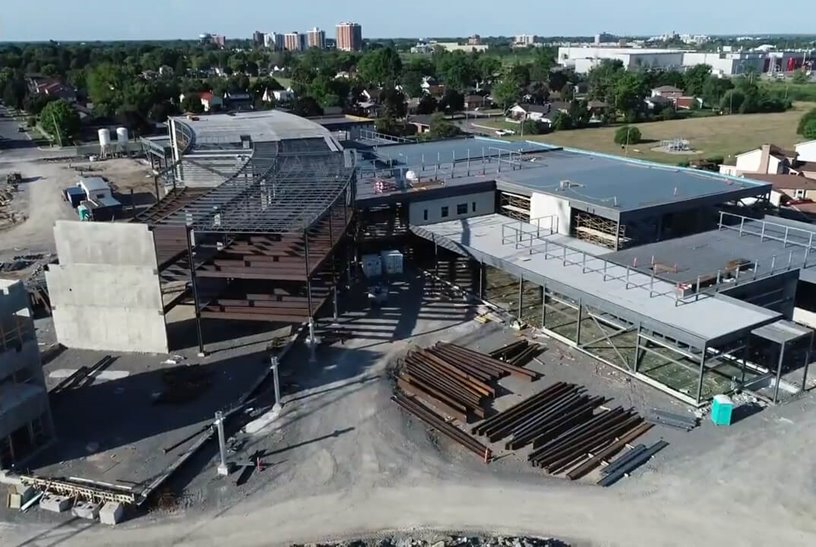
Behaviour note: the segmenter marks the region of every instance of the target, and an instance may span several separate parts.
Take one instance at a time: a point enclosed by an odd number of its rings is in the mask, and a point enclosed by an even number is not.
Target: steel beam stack
[[[510,364],[521,367],[526,365],[530,361],[535,358],[544,350],[544,346],[540,344],[530,342],[524,339],[521,339],[498,348],[488,354],[492,358],[501,360]]]
[[[473,433],[485,436],[491,442],[510,437],[504,447],[509,450],[517,450],[532,444],[532,452],[527,456],[530,463],[554,474],[561,473],[577,466],[575,472],[568,475],[571,479],[579,478],[601,463],[600,459],[593,461],[593,454],[625,439],[624,443],[606,455],[611,455],[623,448],[626,444],[650,428],[636,412],[618,407],[609,411],[600,407],[607,401],[604,397],[588,395],[583,387],[573,384],[559,382],[527,400],[490,418],[473,428]]]

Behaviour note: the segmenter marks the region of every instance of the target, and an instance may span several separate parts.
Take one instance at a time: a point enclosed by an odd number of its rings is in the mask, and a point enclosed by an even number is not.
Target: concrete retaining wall
[[[92,223],[73,221],[57,221],[54,232],[60,264],[49,267],[46,275],[53,311],[55,329],[59,342],[70,348],[129,352],[168,353],[168,344],[153,236],[145,224]]]

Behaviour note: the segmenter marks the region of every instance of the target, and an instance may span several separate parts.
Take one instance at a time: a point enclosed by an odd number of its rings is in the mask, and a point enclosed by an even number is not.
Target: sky
[[[328,37],[333,37],[335,25],[340,21],[351,20],[360,23],[366,38],[468,36],[475,33],[485,36],[532,34],[547,36],[564,35],[589,36],[602,32],[630,35],[657,35],[672,31],[694,34],[750,34],[814,33],[813,18],[794,14],[813,14],[813,0],[783,0],[775,5],[784,9],[769,9],[767,2],[756,0],[683,0],[679,2],[657,2],[653,0],[584,0],[573,1],[515,0],[506,4],[496,0],[394,0],[374,2],[358,0],[0,0],[5,5],[0,23],[0,41],[193,39],[202,33],[224,34],[229,38],[249,37],[253,31],[276,32],[304,31],[315,26],[326,29]]]

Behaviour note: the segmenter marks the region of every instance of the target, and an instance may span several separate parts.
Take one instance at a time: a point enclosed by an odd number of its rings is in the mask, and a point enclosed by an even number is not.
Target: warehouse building
[[[526,142],[476,138],[419,143],[393,140],[365,130],[357,141],[344,147],[327,129],[287,114],[204,118],[172,120],[173,162],[161,173],[167,196],[126,228],[145,240],[141,292],[157,333],[164,331],[167,312],[184,303],[194,307],[200,350],[205,351],[200,322],[209,320],[254,321],[302,326],[313,336],[317,320],[337,313],[338,288],[349,283],[360,255],[401,248],[416,266],[469,290],[512,316],[694,406],[718,394],[746,388],[773,401],[805,384],[811,331],[789,321],[813,280],[813,233],[806,225],[762,217],[772,186],[757,181]],[[60,252],[60,268],[72,268],[71,248],[109,237],[108,226],[98,225]],[[52,293],[56,321],[65,290]],[[140,351],[129,335],[120,334],[122,345]],[[157,335],[156,347],[172,347],[170,340]],[[94,307],[95,296],[71,304]]]

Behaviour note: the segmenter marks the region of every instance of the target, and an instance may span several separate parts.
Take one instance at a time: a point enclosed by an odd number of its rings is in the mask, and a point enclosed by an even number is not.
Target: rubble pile
[[[291,547],[570,547],[567,543],[553,538],[498,536],[449,536],[444,539],[415,538],[398,536],[363,539],[333,543],[314,543],[302,545],[295,545]]]

